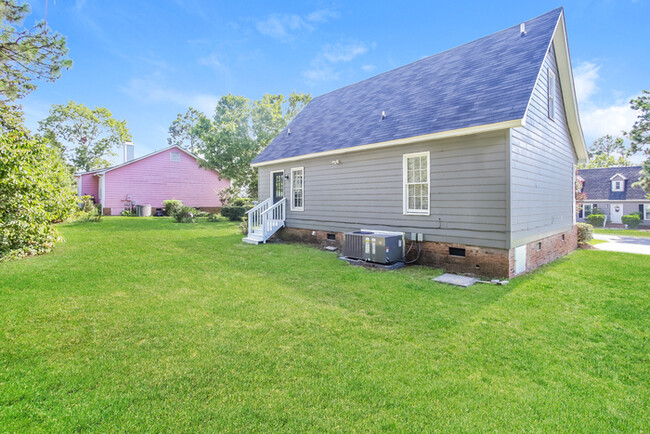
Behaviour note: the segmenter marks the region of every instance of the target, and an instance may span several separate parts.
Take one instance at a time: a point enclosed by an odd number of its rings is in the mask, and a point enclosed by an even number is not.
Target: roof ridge
[[[437,53],[426,56],[408,63],[372,76],[344,86],[314,97],[311,101],[314,101],[324,96],[340,91],[383,75],[409,67],[413,65],[430,59],[471,44],[476,43],[484,39],[492,37],[500,33],[519,27],[521,23],[494,32],[484,36],[466,42]],[[559,7],[522,22],[528,22],[551,14],[557,11],[563,11],[564,7]]]

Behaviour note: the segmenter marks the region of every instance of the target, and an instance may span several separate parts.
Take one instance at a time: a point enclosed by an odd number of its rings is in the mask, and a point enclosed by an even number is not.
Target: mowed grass
[[[633,255],[582,250],[505,286],[478,285],[464,290],[430,281],[441,271],[417,266],[389,273],[350,267],[333,254],[297,244],[244,245],[233,223],[177,224],[168,219],[105,218],[104,222],[60,227],[67,240],[48,255],[0,264],[0,431],[192,432],[199,431],[368,431],[647,431],[650,427],[650,314],[650,260]]]
[[[650,237],[650,230],[641,230],[619,229],[612,229],[594,228],[594,233],[599,234],[610,235],[625,236],[646,237]]]

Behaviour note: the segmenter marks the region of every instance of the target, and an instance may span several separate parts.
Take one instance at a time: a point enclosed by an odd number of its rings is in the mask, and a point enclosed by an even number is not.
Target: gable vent
[[[525,36],[527,33],[526,34],[526,29],[525,22],[520,24],[520,34],[521,36]]]

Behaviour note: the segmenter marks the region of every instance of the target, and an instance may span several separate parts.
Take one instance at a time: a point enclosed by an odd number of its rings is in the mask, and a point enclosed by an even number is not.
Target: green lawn
[[[594,233],[608,235],[627,236],[646,237],[650,237],[650,230],[640,230],[618,229],[612,229],[594,228]]]
[[[440,271],[417,266],[389,273],[352,267],[336,259],[334,254],[295,244],[243,245],[234,223],[177,224],[168,219],[105,218],[104,222],[60,227],[67,240],[48,255],[0,264],[0,431],[122,431],[368,431],[648,431],[650,416],[650,286],[650,262],[630,255],[598,251],[580,251],[505,286],[479,285],[464,290],[431,282]]]

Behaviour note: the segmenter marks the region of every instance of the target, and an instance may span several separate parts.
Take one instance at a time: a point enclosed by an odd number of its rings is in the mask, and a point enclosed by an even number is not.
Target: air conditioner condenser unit
[[[405,252],[404,247],[404,234],[400,232],[395,232],[364,230],[345,233],[345,240],[343,250],[343,256],[353,259],[358,259],[383,264],[392,264],[398,262],[404,261]]]

